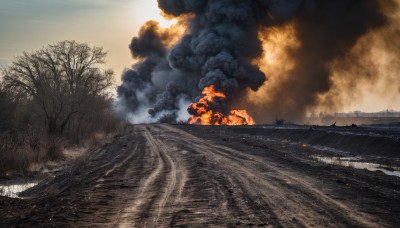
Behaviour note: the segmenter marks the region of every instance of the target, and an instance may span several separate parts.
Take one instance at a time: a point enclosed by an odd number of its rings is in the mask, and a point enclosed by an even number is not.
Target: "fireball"
[[[223,113],[216,111],[212,108],[214,103],[218,102],[218,100],[226,100],[227,98],[226,94],[220,91],[216,91],[215,86],[211,85],[212,86],[205,87],[202,92],[203,96],[198,102],[190,104],[188,110],[192,115],[188,122],[189,124],[212,125],[254,125],[255,123],[252,117],[248,114],[246,110],[230,110],[226,116]]]

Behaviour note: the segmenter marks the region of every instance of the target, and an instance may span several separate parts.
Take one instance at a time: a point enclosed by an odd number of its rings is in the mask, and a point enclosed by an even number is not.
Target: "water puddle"
[[[262,126],[261,128],[266,129],[276,129],[283,130],[281,129],[288,130],[307,130],[311,127],[309,126],[292,125],[270,125],[266,126]]]
[[[346,156],[350,155],[350,152],[344,151],[330,147],[323,146],[317,145],[310,145],[312,148],[318,150],[327,152],[336,154],[337,155],[342,155]],[[346,157],[349,158],[351,157]]]
[[[336,165],[358,169],[365,169],[371,171],[380,171],[387,175],[400,177],[400,168],[397,168],[379,164],[366,162],[358,161],[361,159],[358,157],[327,157],[313,156],[315,159],[321,162],[328,164]]]
[[[20,193],[24,191],[37,185],[39,183],[35,182],[32,182],[34,183],[15,184],[5,185],[0,185],[0,195],[12,198],[21,198],[17,195]]]

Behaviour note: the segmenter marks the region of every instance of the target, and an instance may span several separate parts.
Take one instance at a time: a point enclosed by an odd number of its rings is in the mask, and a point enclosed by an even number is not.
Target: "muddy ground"
[[[138,125],[129,127],[126,133],[71,165],[60,173],[43,181],[37,186],[23,193],[24,200],[0,197],[0,227],[160,227],[177,226],[202,227],[213,226],[296,227],[310,226],[323,227],[396,227],[400,222],[400,177],[396,176],[400,165],[400,129],[396,127],[349,128],[310,127],[306,126],[209,127],[178,125]],[[379,164],[378,171],[371,171],[344,166],[352,162],[359,164]],[[347,163],[329,164],[322,162],[320,158],[348,159]]]

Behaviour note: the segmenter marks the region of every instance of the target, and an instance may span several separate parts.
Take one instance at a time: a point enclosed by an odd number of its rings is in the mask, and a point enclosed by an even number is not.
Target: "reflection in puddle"
[[[400,177],[400,172],[398,168],[391,167],[374,163],[365,162],[357,161],[361,158],[353,157],[324,157],[314,156],[314,158],[321,162],[328,164],[337,165],[346,167],[350,167],[358,169],[366,169],[370,171],[380,171],[388,175]]]
[[[347,156],[351,153],[349,152],[340,150],[330,147],[323,146],[317,145],[312,145],[311,147],[315,149],[328,152],[333,153],[337,155],[342,155]]]
[[[3,196],[14,198],[19,198],[18,194],[28,189],[37,185],[37,183],[35,182],[33,183],[29,183],[10,185],[0,185],[0,195]]]

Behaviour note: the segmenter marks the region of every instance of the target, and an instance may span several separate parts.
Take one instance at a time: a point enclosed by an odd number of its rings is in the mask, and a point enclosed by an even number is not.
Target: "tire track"
[[[140,189],[134,200],[129,207],[124,209],[121,213],[121,215],[116,224],[120,227],[130,227],[134,226],[147,227],[154,227],[160,224],[167,223],[170,218],[171,211],[166,210],[166,205],[173,207],[179,200],[185,181],[185,173],[178,161],[176,157],[171,155],[172,152],[169,150],[167,145],[158,138],[154,137],[159,133],[153,131],[155,130],[150,127],[142,127],[138,127],[143,133],[146,140],[146,150],[149,151],[150,155],[157,157],[157,162],[156,166],[150,175],[139,185]],[[143,216],[143,214],[150,214],[147,216]],[[143,217],[149,217],[147,219]]]
[[[172,227],[180,226],[201,227],[271,226],[298,227],[310,226],[325,227],[372,227],[387,226],[382,220],[376,219],[375,214],[363,213],[352,204],[336,198],[319,189],[324,184],[311,176],[305,176],[281,165],[289,163],[272,162],[269,158],[251,155],[234,148],[206,140],[169,125],[136,125],[131,127],[129,133],[96,151],[86,160],[72,167],[59,176],[38,187],[38,192],[44,191],[47,195],[35,202],[35,209],[18,221],[17,226],[27,226],[86,227]],[[244,146],[239,148],[248,149]]]
[[[101,166],[97,173],[101,172],[101,175],[97,174],[97,181],[91,180],[88,181],[88,187],[79,193],[82,199],[75,199],[76,207],[79,212],[77,221],[72,220],[73,226],[78,227],[96,226],[99,227],[113,227],[114,217],[120,213],[120,207],[125,205],[137,192],[136,188],[138,177],[132,178],[126,178],[131,176],[141,174],[145,176],[146,170],[142,168],[141,160],[142,162],[146,154],[141,149],[144,145],[141,141],[139,132],[134,131],[126,136],[122,137],[121,142],[117,147],[121,149],[116,150],[116,145],[112,145],[113,150],[110,148],[107,156],[102,156],[97,160],[108,163]],[[135,165],[137,169],[129,169]]]
[[[153,148],[154,149],[158,148],[165,159],[170,167],[170,170],[167,179],[167,185],[163,191],[164,192],[165,192],[162,197],[156,210],[156,222],[157,222],[161,215],[165,206],[176,186],[177,172],[175,163],[174,163],[168,153],[166,146],[157,139],[154,138],[147,128],[146,136]]]
[[[141,127],[140,129],[144,134],[146,142],[146,145],[143,149],[146,153],[149,152],[151,157],[156,157],[156,164],[152,164],[153,168],[151,173],[145,178],[143,182],[139,184],[140,188],[138,192],[135,196],[135,201],[131,202],[129,207],[122,210],[119,216],[115,225],[121,227],[126,227],[135,226],[137,218],[142,211],[144,207],[152,201],[153,196],[151,193],[157,180],[161,177],[161,173],[165,166],[164,162],[158,150],[157,150],[152,142],[148,140],[149,136],[149,132]],[[132,220],[133,217],[136,220]]]
[[[110,169],[106,171],[104,176],[108,176],[117,169],[121,167],[123,165],[129,160],[131,159],[136,152],[138,148],[138,144],[137,143],[135,147],[132,151],[124,160],[116,164]]]
[[[333,218],[338,215],[349,225],[373,227],[380,223],[370,216],[359,212],[349,207],[338,201],[327,196],[309,184],[312,180],[297,175],[280,169],[270,162],[251,155],[248,155],[234,149],[223,146],[215,145],[209,143],[188,133],[166,125],[159,126],[168,131],[176,133],[169,135],[180,144],[189,144],[193,149],[217,162],[222,167],[226,175],[230,176],[246,194],[241,194],[243,198],[250,197],[254,202],[259,201],[259,205],[267,204],[279,216],[281,224],[289,227],[295,223],[307,226],[317,226],[323,224],[330,224],[334,223]],[[240,207],[249,213],[249,217],[257,216],[259,221],[263,220],[261,213],[256,210],[249,209],[249,205]]]

